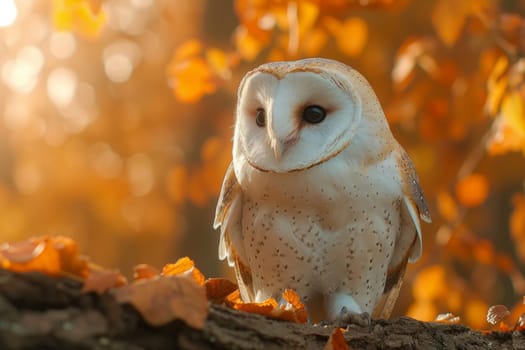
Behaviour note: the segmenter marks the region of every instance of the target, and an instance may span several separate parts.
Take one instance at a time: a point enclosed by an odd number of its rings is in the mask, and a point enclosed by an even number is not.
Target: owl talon
[[[357,313],[351,312],[345,307],[343,307],[339,316],[334,323],[336,324],[340,324],[345,327],[351,324],[358,325],[362,327],[366,327],[370,326],[371,322],[371,317],[369,313],[365,312],[361,313]]]

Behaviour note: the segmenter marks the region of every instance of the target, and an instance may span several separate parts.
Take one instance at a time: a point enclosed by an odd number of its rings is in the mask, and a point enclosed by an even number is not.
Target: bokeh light
[[[15,22],[18,13],[16,5],[14,0],[2,0],[0,3],[0,27],[7,27],[11,25]]]

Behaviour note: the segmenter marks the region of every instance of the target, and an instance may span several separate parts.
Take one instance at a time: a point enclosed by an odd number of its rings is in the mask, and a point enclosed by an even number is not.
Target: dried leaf
[[[308,34],[308,40],[302,40],[300,43],[300,48],[303,54],[310,57],[318,56],[325,47],[328,41],[328,36],[325,30],[321,28],[313,28]]]
[[[517,321],[515,325],[515,328],[517,331],[521,331],[525,330],[525,313],[524,313],[522,314],[521,314]]]
[[[105,12],[101,9],[99,0],[53,0],[53,21],[56,29],[64,31],[73,30],[87,37],[97,37],[105,26],[106,20]]]
[[[201,54],[203,50],[203,45],[199,40],[195,39],[190,39],[183,43],[178,47],[174,53],[174,61],[179,62],[189,59],[193,58]]]
[[[243,302],[234,304],[233,307],[235,309],[247,312],[261,315],[266,316],[272,316],[272,311],[279,306],[277,302],[274,298],[270,298],[265,301],[258,303],[245,303]]]
[[[223,51],[218,49],[214,49],[212,48],[205,51],[206,60],[209,64],[213,72],[217,75],[226,80],[231,78],[232,74],[230,69],[229,62],[227,54]]]
[[[435,319],[436,322],[451,324],[458,324],[460,321],[460,317],[455,315],[451,313],[446,313],[442,314],[439,314]]]
[[[91,272],[85,280],[81,291],[84,293],[95,292],[99,294],[102,294],[108,290],[114,288],[123,286],[127,284],[126,278],[116,270],[101,270]]]
[[[471,3],[476,0],[465,0],[461,1],[449,0],[439,0],[432,11],[431,19],[435,29],[440,38],[446,45],[451,46],[455,44],[459,37],[467,16],[471,13],[473,8]]]
[[[203,274],[195,266],[194,261],[187,257],[179,258],[175,263],[165,265],[162,270],[161,274],[165,276],[175,276],[179,275],[184,276],[188,276],[192,278],[200,285],[204,285],[205,278]]]
[[[351,349],[344,338],[343,333],[344,330],[341,328],[336,328],[332,333],[329,338],[327,343],[326,344],[323,348],[323,350],[349,350]]]
[[[235,31],[234,38],[236,47],[242,58],[248,61],[252,61],[258,56],[262,49],[264,44],[251,34],[246,29],[245,27],[240,27]]]
[[[368,25],[363,19],[355,17],[347,18],[345,21],[341,22],[335,18],[331,17],[327,17],[324,21],[325,25],[334,36],[339,50],[345,54],[351,57],[357,56],[361,53],[365,46],[368,38]]]
[[[234,292],[238,288],[236,284],[227,279],[221,278],[211,278],[206,280],[204,284],[206,291],[207,299],[214,302],[219,303],[224,302],[226,297]]]
[[[515,91],[507,94],[503,99],[501,108],[501,112],[502,116],[505,120],[507,125],[522,137],[525,137],[525,105],[524,98],[519,91]]]
[[[488,309],[486,318],[487,322],[493,325],[495,325],[500,322],[505,318],[510,315],[510,312],[506,306],[502,305],[493,305]]]
[[[165,276],[161,277],[140,281],[130,285],[111,290],[119,303],[130,303],[137,309],[148,323],[153,326],[160,326],[177,319],[182,320],[190,326],[196,329],[202,329],[206,320],[208,312],[208,302],[206,298],[206,292],[204,287],[200,286],[191,278],[184,276]]]
[[[508,69],[508,59],[504,56],[500,56],[494,65],[487,81],[487,85],[488,93],[487,97],[486,106],[488,113],[492,116],[496,116],[498,110],[508,85],[508,81],[507,77],[503,75]]]
[[[230,307],[234,308],[234,305],[242,303],[241,296],[240,298],[240,293],[239,289],[236,289],[225,298],[225,303]]]
[[[482,174],[472,174],[464,177],[459,180],[456,185],[456,194],[458,199],[461,204],[467,207],[473,207],[481,205],[486,199],[489,193],[489,184],[486,176]]]
[[[3,243],[0,247],[0,253],[3,258],[8,260],[11,264],[23,264],[27,263],[36,258],[43,252],[46,246],[46,241],[32,239],[11,244],[7,243]]]
[[[44,236],[10,244],[6,243],[0,245],[0,266],[3,268],[18,271],[37,271],[48,274],[57,275],[62,273],[83,277],[88,276],[88,259],[79,255],[76,243],[70,238],[61,236],[53,237],[48,237]]]
[[[133,277],[135,281],[157,277],[161,274],[158,270],[151,266],[146,264],[139,264],[134,267],[134,272]]]
[[[283,299],[286,303],[280,305],[273,297],[259,303],[246,303],[241,300],[239,290],[237,289],[226,297],[225,303],[234,309],[282,320],[299,323],[307,323],[307,314],[304,305],[300,300],[299,296],[295,291],[287,289],[283,293]]]
[[[173,86],[173,91],[176,98],[182,102],[187,103],[195,103],[201,99],[204,95],[212,93],[216,91],[217,86],[213,79],[213,73],[205,60],[199,57],[195,57],[181,62],[173,61],[168,68],[168,75],[172,78]]]
[[[272,317],[292,322],[301,323],[306,323],[308,319],[307,313],[304,305],[301,301],[299,296],[294,290],[286,289],[283,293],[283,299],[288,303],[275,308],[271,313]]]

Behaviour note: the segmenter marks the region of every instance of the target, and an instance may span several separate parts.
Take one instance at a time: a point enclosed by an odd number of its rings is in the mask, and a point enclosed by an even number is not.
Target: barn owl
[[[343,313],[370,315],[375,318],[388,318],[396,301],[407,263],[416,261],[422,253],[422,237],[420,219],[430,222],[430,215],[412,163],[407,154],[394,138],[375,94],[366,79],[352,68],[334,60],[316,58],[289,62],[277,62],[265,64],[247,73],[239,85],[233,144],[233,159],[226,173],[216,211],[214,228],[220,227],[219,257],[234,267],[242,299],[251,302],[261,302],[270,297],[279,299],[285,289],[294,289],[305,303],[310,322],[338,320]]]

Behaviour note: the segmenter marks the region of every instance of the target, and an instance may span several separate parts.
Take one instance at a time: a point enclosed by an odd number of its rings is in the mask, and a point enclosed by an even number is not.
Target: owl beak
[[[280,161],[283,156],[288,150],[289,148],[297,142],[298,137],[296,132],[293,132],[287,136],[283,139],[273,138],[271,141],[271,147],[273,151],[276,161]]]

